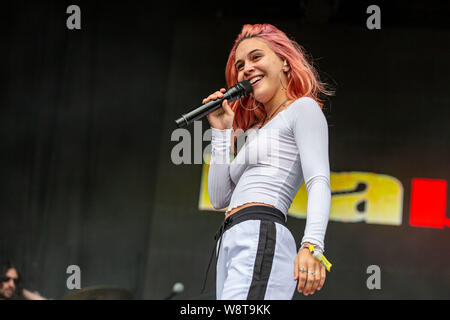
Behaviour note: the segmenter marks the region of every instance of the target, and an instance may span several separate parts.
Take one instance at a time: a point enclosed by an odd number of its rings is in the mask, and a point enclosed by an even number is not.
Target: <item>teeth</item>
[[[259,80],[262,79],[262,76],[258,76],[260,77],[256,77],[250,80],[250,83],[253,84]]]

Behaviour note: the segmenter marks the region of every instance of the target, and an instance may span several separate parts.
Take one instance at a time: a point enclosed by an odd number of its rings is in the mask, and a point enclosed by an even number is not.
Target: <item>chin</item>
[[[263,104],[267,103],[275,94],[275,92],[266,88],[264,87],[266,86],[263,86],[255,88],[254,96],[255,100]]]
[[[254,95],[254,99],[258,102],[262,104],[263,104],[267,103],[270,99],[270,98],[268,94],[261,93],[257,93]]]

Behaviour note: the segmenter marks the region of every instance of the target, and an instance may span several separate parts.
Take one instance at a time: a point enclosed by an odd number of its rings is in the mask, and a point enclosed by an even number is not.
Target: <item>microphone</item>
[[[169,300],[173,298],[176,295],[183,292],[184,291],[184,287],[183,283],[178,282],[173,285],[172,291],[165,299],[165,300]]]
[[[229,90],[224,93],[223,97],[215,100],[212,100],[193,110],[186,114],[183,114],[179,119],[175,120],[175,122],[178,128],[183,127],[188,125],[194,121],[199,119],[221,107],[223,100],[228,100],[228,102],[231,102],[246,96],[250,95],[253,91],[251,84],[248,80],[243,80],[230,88]]]

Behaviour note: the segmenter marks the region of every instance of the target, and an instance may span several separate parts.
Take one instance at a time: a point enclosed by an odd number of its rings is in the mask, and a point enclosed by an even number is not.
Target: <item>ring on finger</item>
[[[309,271],[309,272],[311,275],[315,275],[315,272],[313,271]]]
[[[304,273],[305,271],[306,273],[306,269],[303,267],[301,267],[300,270],[300,272]]]

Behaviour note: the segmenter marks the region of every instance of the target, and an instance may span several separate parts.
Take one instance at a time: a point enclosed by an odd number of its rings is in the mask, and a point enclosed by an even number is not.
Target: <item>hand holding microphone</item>
[[[234,113],[231,108],[226,99],[224,99],[222,103],[222,107],[208,114],[207,113],[207,118],[211,126],[214,128],[222,130],[232,128],[234,117]],[[215,99],[222,98],[224,93],[227,90],[223,88],[209,96],[205,99],[203,99],[203,104],[208,102]]]
[[[234,117],[234,113],[228,103],[249,95],[253,92],[253,88],[247,79],[236,84],[227,91],[223,88],[207,97],[206,99],[203,99],[203,105],[186,114],[183,115],[175,121],[178,127],[186,126],[194,121],[199,119],[206,115],[212,127],[220,130],[232,128]]]

